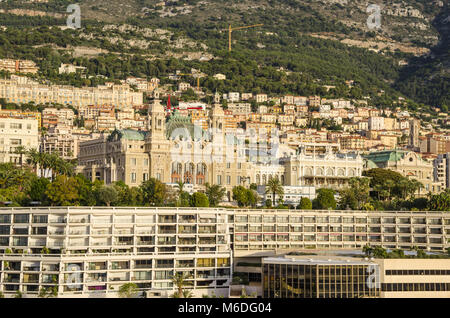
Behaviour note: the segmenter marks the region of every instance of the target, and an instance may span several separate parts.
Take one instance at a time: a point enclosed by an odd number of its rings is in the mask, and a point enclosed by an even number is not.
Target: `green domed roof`
[[[195,136],[195,139],[199,139],[206,135],[205,131],[199,126],[193,124],[191,120],[190,116],[182,116],[176,109],[170,117],[166,124],[166,128],[165,132],[167,138],[171,139],[172,135],[177,129],[176,136],[180,135],[180,132],[183,131],[183,135],[189,134],[189,135],[192,140]]]

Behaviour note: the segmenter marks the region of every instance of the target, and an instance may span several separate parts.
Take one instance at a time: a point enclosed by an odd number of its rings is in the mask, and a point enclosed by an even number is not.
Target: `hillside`
[[[0,56],[28,57],[37,61],[44,75],[52,81],[94,85],[97,81],[82,81],[78,79],[62,78],[54,73],[59,62],[72,63],[87,66],[90,74],[101,75],[117,80],[129,75],[142,76],[164,76],[178,69],[188,72],[193,67],[209,75],[201,80],[201,85],[211,92],[232,90],[274,93],[319,94],[329,97],[360,98],[371,95],[376,105],[389,107],[400,94],[418,101],[438,107],[447,103],[448,77],[434,74],[447,74],[444,65],[448,65],[448,56],[439,41],[445,33],[436,21],[448,11],[448,1],[413,0],[403,1],[382,0],[377,2],[382,6],[382,27],[378,30],[369,30],[366,24],[368,0],[234,0],[230,1],[208,0],[186,0],[161,2],[156,0],[129,0],[125,2],[117,0],[81,0],[82,30],[64,30],[50,26],[64,26],[65,9],[71,0],[50,0],[46,3],[16,0],[0,3],[0,17],[7,28],[0,32]],[[221,31],[229,25],[238,26],[264,23],[262,27],[233,32],[232,53],[227,52],[228,43],[227,31]],[[223,73],[228,76],[225,82],[210,79],[214,73]],[[345,84],[346,79],[355,81],[355,86],[350,90]],[[424,78],[420,75],[423,69],[429,70],[430,76]],[[328,92],[323,85],[336,86]],[[387,94],[381,98],[377,97],[381,90]],[[431,51],[430,58],[422,57]],[[430,92],[427,85],[434,87]]]

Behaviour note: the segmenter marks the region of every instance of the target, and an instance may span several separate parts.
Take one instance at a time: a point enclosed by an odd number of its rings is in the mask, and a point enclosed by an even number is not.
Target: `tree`
[[[307,210],[313,209],[312,208],[312,203],[310,199],[306,197],[302,197],[298,206],[298,209]]]
[[[206,183],[206,190],[205,192],[208,198],[210,205],[210,206],[215,207],[219,204],[225,195],[226,191],[226,189],[225,188],[220,186],[221,185],[211,185],[208,183]]]
[[[363,247],[363,251],[366,257],[371,257],[373,253],[373,248],[368,244],[367,244]]]
[[[108,207],[113,203],[117,202],[118,200],[118,193],[114,186],[102,186],[97,190],[97,194],[100,202],[105,203]]]
[[[335,192],[334,190],[325,188],[322,188],[317,190],[317,195],[316,199],[313,200],[313,208],[316,209],[336,209],[336,201],[334,196]]]
[[[386,258],[388,257],[388,253],[387,253],[386,249],[385,249],[380,246],[375,246],[372,251],[373,257],[378,258]]]
[[[140,187],[142,192],[144,205],[161,206],[164,204],[167,197],[167,189],[165,184],[158,180],[154,178],[150,178],[150,179],[142,183]]]
[[[132,195],[130,187],[124,182],[120,180],[113,183],[113,185],[112,185],[117,192],[117,202],[116,200],[117,205],[127,206],[128,205],[132,205]]]
[[[353,209],[361,210],[359,209],[367,203],[370,197],[369,193],[370,189],[369,184],[370,180],[367,178],[363,178],[353,177],[349,179],[349,188],[339,191],[340,197],[340,204],[341,208],[345,208],[349,206]]]
[[[77,183],[77,187],[79,198],[79,204],[83,206],[92,206],[96,205],[95,191],[94,191],[93,187],[93,183],[89,180],[83,175],[79,174],[74,177]]]
[[[124,298],[136,298],[139,290],[137,285],[134,283],[128,283],[121,285],[121,287],[119,289],[119,297]]]
[[[177,290],[176,298],[190,298],[184,296],[189,295],[184,292],[184,288],[187,284],[187,280],[193,277],[189,276],[191,275],[181,272],[177,272],[176,274],[171,277],[172,281]]]
[[[283,196],[284,192],[283,187],[280,182],[277,178],[270,178],[267,183],[266,188],[266,194],[269,193],[273,194],[272,195],[272,203],[274,207],[276,204],[276,195]]]
[[[232,190],[232,198],[237,201],[239,207],[243,207],[248,205],[248,201],[247,190],[245,187],[241,186],[234,186]]]
[[[34,178],[31,183],[30,190],[29,188],[28,195],[31,201],[36,201],[45,202],[47,199],[45,192],[50,183],[50,181],[46,178]]]
[[[62,175],[58,175],[55,179],[47,188],[45,193],[49,200],[51,205],[64,206],[78,205],[77,204],[79,197],[78,190],[77,188],[78,184],[77,180],[73,177],[69,177]]]
[[[23,294],[20,290],[16,290],[16,294],[15,294],[14,298],[23,298]]]
[[[191,197],[191,206],[194,207],[209,207],[209,201],[207,196],[203,193],[199,192],[195,192]]]

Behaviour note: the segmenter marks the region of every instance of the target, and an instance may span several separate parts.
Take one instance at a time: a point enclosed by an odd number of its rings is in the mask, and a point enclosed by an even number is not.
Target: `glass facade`
[[[265,263],[263,267],[263,298],[357,298],[380,297],[380,288],[374,284],[368,284],[371,275],[367,265],[353,265],[293,264],[285,264]]]

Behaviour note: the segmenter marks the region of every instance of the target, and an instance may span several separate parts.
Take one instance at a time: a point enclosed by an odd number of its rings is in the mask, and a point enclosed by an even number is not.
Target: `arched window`
[[[355,170],[356,169],[350,169],[349,171],[349,175],[350,177],[354,177],[356,175]]]
[[[311,167],[310,169],[309,167],[305,169],[305,171],[304,175],[307,176],[311,176],[313,175],[313,171]]]

